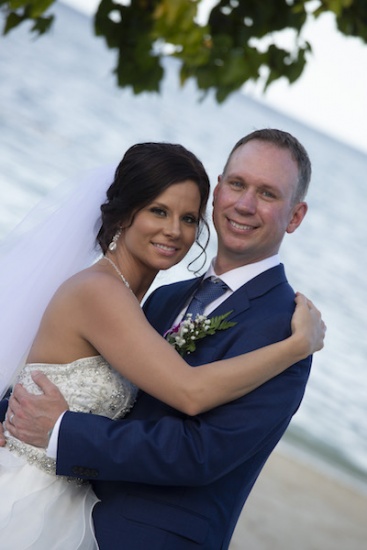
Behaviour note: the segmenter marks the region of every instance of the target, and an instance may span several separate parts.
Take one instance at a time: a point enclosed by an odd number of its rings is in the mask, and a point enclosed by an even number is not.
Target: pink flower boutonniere
[[[202,339],[207,336],[215,334],[217,331],[224,330],[236,325],[236,323],[224,320],[233,312],[230,311],[220,316],[208,318],[204,315],[197,315],[195,319],[192,319],[192,315],[188,314],[186,318],[177,325],[174,326],[165,333],[164,336],[169,343],[176,349],[181,356],[192,353],[196,348],[196,341]]]

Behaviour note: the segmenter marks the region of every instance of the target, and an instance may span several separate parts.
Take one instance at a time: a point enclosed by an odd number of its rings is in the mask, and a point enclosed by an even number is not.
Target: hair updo
[[[128,149],[115,171],[114,180],[107,192],[107,200],[101,207],[101,215],[102,224],[96,238],[104,254],[113,237],[119,228],[125,228],[131,225],[135,214],[153,201],[170,186],[188,180],[194,181],[198,186],[200,197],[198,237],[204,225],[208,229],[204,216],[210,190],[209,178],[200,160],[192,153],[182,146],[177,144],[148,142],[134,145]]]

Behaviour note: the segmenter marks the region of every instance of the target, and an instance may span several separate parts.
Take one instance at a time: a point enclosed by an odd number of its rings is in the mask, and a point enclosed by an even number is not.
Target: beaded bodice
[[[69,409],[76,412],[92,413],[105,416],[113,419],[122,418],[134,404],[138,391],[137,387],[119,374],[100,355],[95,357],[83,358],[68,364],[38,364],[34,363],[25,365],[18,377],[18,381],[31,393],[36,394],[42,393],[31,377],[31,373],[36,370],[42,371],[59,388],[69,405]],[[47,457],[44,449],[40,449],[23,443],[8,435],[7,447],[17,454],[25,457],[27,461],[51,473],[55,472],[55,461]]]

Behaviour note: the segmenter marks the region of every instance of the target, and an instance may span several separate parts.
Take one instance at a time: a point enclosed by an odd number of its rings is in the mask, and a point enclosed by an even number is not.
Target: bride
[[[122,418],[133,405],[139,388],[189,415],[193,415],[244,395],[291,365],[323,347],[324,325],[316,308],[302,296],[296,297],[296,309],[292,321],[292,335],[283,341],[239,357],[193,368],[148,324],[139,305],[159,270],[168,269],[182,260],[201,232],[209,191],[208,177],[200,161],[182,146],[165,143],[143,143],[131,147],[120,162],[101,208],[102,215],[97,230],[97,240],[104,255],[87,268],[95,251],[88,243],[95,238],[96,232],[92,230],[99,218],[96,202],[101,196],[100,186],[107,187],[102,176],[98,189],[88,180],[80,196],[71,195],[71,213],[61,208],[47,222],[20,236],[5,258],[9,268],[8,285],[0,302],[4,316],[1,333],[4,341],[1,359],[2,390],[6,390],[14,373],[27,356],[26,363],[19,372],[17,380],[33,393],[41,392],[33,380],[41,370],[60,388],[65,398],[65,409],[103,415],[113,419]],[[5,424],[6,447],[0,449],[0,524],[2,549],[97,549],[91,518],[92,510],[98,499],[89,485],[55,475],[55,462],[46,456],[47,441],[40,441],[37,448],[22,442],[21,426],[15,412],[9,407]],[[29,235],[33,235],[33,249],[29,244]],[[11,287],[20,291],[10,296]],[[17,282],[21,269],[22,286]],[[47,242],[52,247],[52,256],[47,249]]]

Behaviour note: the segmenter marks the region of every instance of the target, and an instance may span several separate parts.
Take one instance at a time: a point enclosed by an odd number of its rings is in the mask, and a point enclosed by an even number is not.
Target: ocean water
[[[366,191],[367,155],[263,105],[240,93],[234,95],[223,105],[217,105],[210,94],[203,101],[192,83],[179,89],[176,75],[177,65],[173,62],[167,64],[167,74],[160,94],[133,96],[130,91],[117,89],[112,72],[115,56],[107,51],[102,41],[93,36],[91,19],[59,3],[56,7],[57,21],[49,36],[36,39],[31,36],[26,25],[0,40],[0,239],[4,237],[47,191],[78,172],[119,160],[126,149],[138,141],[161,140],[181,143],[196,153],[204,163],[214,185],[232,146],[241,137],[256,128],[275,127],[291,132],[307,147],[313,164],[313,177],[308,197],[309,211],[301,227],[294,234],[286,236],[281,253],[291,284],[311,298],[322,311],[328,327],[326,345],[323,351],[315,355],[313,370],[303,403],[286,434],[285,441],[343,475],[352,476],[358,486],[367,488],[367,291],[366,278],[367,198]],[[170,273],[159,275],[155,285],[187,276],[185,262]],[[215,249],[215,236],[211,237],[209,257]]]

